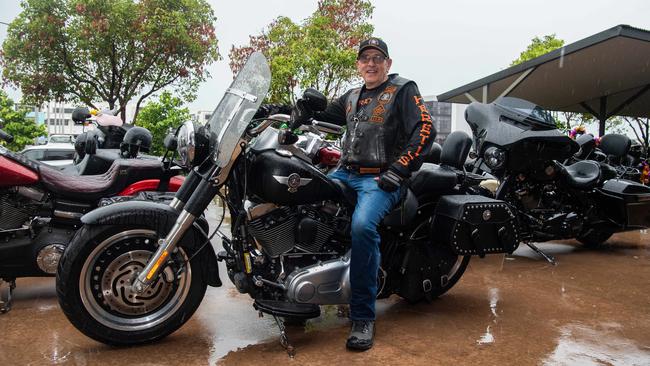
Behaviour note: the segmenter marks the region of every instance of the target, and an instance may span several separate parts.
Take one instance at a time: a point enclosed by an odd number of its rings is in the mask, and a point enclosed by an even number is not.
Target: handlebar
[[[341,126],[331,123],[320,121],[313,120],[312,125],[314,126],[320,131],[324,133],[329,133],[338,135],[342,135],[344,132],[344,128]]]
[[[276,122],[290,122],[290,116],[285,114],[275,114],[270,116],[269,116],[262,122],[257,126],[248,130],[248,134],[253,137],[258,135],[271,125]]]
[[[10,143],[13,141],[14,137],[10,134],[6,133],[4,130],[0,129],[0,139],[5,141],[9,143]]]

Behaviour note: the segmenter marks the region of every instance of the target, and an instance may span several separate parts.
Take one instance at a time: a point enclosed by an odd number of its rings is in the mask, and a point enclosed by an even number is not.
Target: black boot
[[[346,343],[346,346],[348,349],[364,351],[369,349],[373,346],[375,329],[374,325],[375,321],[352,321],[351,331]]]

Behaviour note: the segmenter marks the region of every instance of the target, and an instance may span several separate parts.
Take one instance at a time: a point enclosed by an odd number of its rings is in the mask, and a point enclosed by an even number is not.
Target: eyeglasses
[[[372,60],[374,64],[379,64],[386,60],[386,57],[382,55],[371,55],[373,56],[367,55],[360,55],[357,60],[361,63],[363,64],[367,64]]]

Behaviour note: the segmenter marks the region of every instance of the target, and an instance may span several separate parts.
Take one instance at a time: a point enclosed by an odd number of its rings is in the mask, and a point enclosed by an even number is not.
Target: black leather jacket
[[[392,168],[404,176],[408,176],[421,166],[423,157],[427,154],[436,135],[436,131],[433,126],[431,117],[425,106],[415,83],[392,73],[386,82],[374,89],[358,88],[349,91],[339,98],[330,103],[325,111],[315,113],[315,119],[348,126],[343,145],[343,153],[341,164],[355,166],[376,173]]]

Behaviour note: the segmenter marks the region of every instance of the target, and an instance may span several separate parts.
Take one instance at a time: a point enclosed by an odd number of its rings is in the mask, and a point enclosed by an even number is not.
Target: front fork
[[[197,217],[206,209],[213,197],[217,194],[221,185],[214,177],[219,169],[212,164],[209,168],[203,167],[207,171],[204,175],[200,173],[201,169],[192,170],[185,183],[176,194],[171,206],[177,209],[182,209],[180,214],[174,225],[165,238],[158,239],[158,248],[145,267],[132,282],[132,291],[139,294],[144,292],[154,281],[171,253],[175,251],[178,244],[186,232],[193,224]]]
[[[174,252],[181,239],[194,222],[204,211],[216,195],[228,176],[234,162],[245,146],[245,141],[241,140],[232,155],[229,163],[223,167],[218,167],[210,158],[198,167],[192,170],[172,201],[172,208],[183,208],[174,225],[165,238],[158,241],[158,248],[145,267],[132,282],[131,290],[136,293],[141,294],[154,282],[163,267],[170,253]]]

